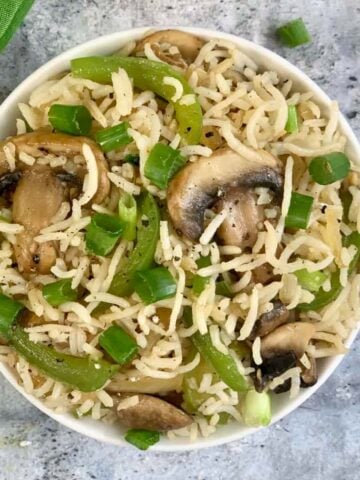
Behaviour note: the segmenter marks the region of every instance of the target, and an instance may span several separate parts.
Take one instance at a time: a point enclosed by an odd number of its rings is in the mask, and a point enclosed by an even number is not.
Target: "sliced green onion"
[[[229,284],[225,281],[223,280],[216,283],[216,295],[220,295],[225,297],[232,298],[234,295],[230,288]]]
[[[106,256],[112,251],[121,235],[123,230],[122,222],[114,216],[97,213],[92,218],[90,224],[87,226],[85,238],[87,251],[96,255]]]
[[[126,156],[125,154],[124,161],[126,163],[130,163],[134,165],[139,165],[140,160],[140,156],[137,154],[127,154]]]
[[[259,393],[254,390],[249,390],[245,395],[242,405],[242,414],[244,422],[246,425],[255,427],[260,426],[264,426],[268,425],[271,421],[271,402],[270,395],[266,392]]]
[[[120,199],[118,205],[119,217],[124,229],[122,235],[125,240],[131,241],[135,240],[136,236],[137,210],[137,206],[136,202],[134,198],[131,194],[125,193]]]
[[[132,142],[132,138],[127,132],[131,125],[127,122],[123,122],[115,126],[103,129],[96,132],[95,137],[96,142],[100,145],[101,149],[105,152],[115,150]]]
[[[23,304],[12,299],[0,293],[0,336],[5,337],[3,338],[8,338],[11,331],[11,327],[18,317],[21,311],[25,308]]]
[[[278,28],[276,32],[281,42],[286,46],[292,48],[311,42],[311,37],[306,27],[302,18],[298,18],[287,23]]]
[[[157,267],[149,270],[136,272],[134,282],[134,287],[137,294],[138,294],[145,304],[150,304],[163,299],[173,297],[176,292],[176,283],[170,272],[164,267]]]
[[[91,129],[92,121],[91,115],[88,109],[81,105],[72,106],[68,105],[53,104],[50,108],[48,115],[49,121],[53,128],[59,131],[73,135],[88,135]]]
[[[146,450],[153,445],[159,442],[160,438],[160,434],[159,432],[140,429],[130,429],[125,435],[125,440],[136,447],[141,450]]]
[[[209,281],[210,277],[203,277],[199,275],[195,275],[193,279],[192,290],[193,291],[194,295],[199,296],[205,288]],[[201,256],[196,262],[199,269],[202,268],[206,267],[211,265],[211,262],[210,255],[206,256]]]
[[[349,213],[353,198],[352,194],[347,190],[340,190],[339,195],[343,208],[343,214],[342,221],[347,224],[351,223],[349,219]]]
[[[136,342],[133,337],[132,337],[120,327],[116,325],[113,325],[106,330],[100,335],[99,339],[99,343],[102,348],[109,354],[114,361],[121,365],[125,364],[129,362],[136,356],[138,351],[138,347]]]
[[[56,307],[66,302],[75,301],[78,297],[78,291],[75,289],[71,288],[72,279],[63,279],[43,286],[42,292],[43,296],[48,303],[53,306]]]
[[[289,105],[288,108],[288,115],[287,122],[285,126],[285,130],[289,133],[296,133],[299,131],[298,126],[298,121],[297,110],[295,105]]]
[[[307,290],[314,292],[317,292],[321,287],[325,281],[328,277],[326,274],[320,271],[309,272],[307,269],[303,269],[293,272],[297,278],[300,285]]]
[[[170,146],[159,143],[152,148],[145,164],[144,172],[146,177],[155,185],[161,189],[165,189],[167,186],[169,181],[185,163],[186,159],[181,155],[179,151],[172,148]]]
[[[314,199],[310,196],[301,194],[296,192],[292,192],[290,204],[289,208],[288,213],[285,219],[285,226],[289,228],[293,228],[306,229],[307,227]]]
[[[334,152],[326,155],[316,157],[312,159],[309,165],[309,172],[313,180],[317,183],[323,185],[327,185],[343,179],[347,176],[350,170],[350,162],[347,156],[341,152]]]

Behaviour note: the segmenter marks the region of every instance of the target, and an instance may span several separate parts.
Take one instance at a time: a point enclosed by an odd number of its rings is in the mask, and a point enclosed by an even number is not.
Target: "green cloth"
[[[0,51],[4,49],[11,39],[13,35],[22,22],[24,18],[34,2],[34,0],[0,0]]]

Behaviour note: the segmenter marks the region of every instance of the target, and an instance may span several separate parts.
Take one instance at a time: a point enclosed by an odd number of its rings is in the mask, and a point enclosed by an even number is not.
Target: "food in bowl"
[[[289,80],[271,71],[260,70],[254,61],[225,39],[205,41],[186,32],[161,30],[129,44],[111,56],[73,59],[70,72],[45,82],[33,91],[27,103],[18,105],[22,116],[16,121],[17,135],[5,139],[1,147],[1,274],[0,355],[13,368],[23,389],[57,412],[70,412],[79,417],[89,415],[98,421],[118,421],[130,430],[126,438],[143,449],[158,440],[158,431],[171,437],[209,435],[232,419],[250,425],[267,425],[271,419],[271,396],[288,390],[291,397],[317,381],[316,364],[319,358],[346,353],[344,342],[356,324],[359,306],[357,265],[359,254],[359,167],[346,156],[346,138],[337,130],[338,108],[334,101],[327,116],[312,98],[312,92],[298,92]]]

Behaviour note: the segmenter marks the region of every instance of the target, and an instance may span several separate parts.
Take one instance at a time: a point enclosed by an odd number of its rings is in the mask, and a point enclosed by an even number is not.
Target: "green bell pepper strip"
[[[143,58],[133,57],[110,56],[108,57],[88,57],[73,59],[71,62],[71,69],[73,76],[92,80],[104,84],[111,83],[111,74],[123,68],[132,79],[135,87],[144,90],[149,90],[155,93],[169,102],[174,106],[176,117],[178,122],[180,135],[186,144],[196,144],[200,143],[202,127],[202,113],[200,104],[197,100],[190,105],[181,104],[180,100],[175,102],[172,99],[174,92],[174,86],[164,84],[165,77],[171,77],[177,80],[182,84],[183,90],[183,95],[194,94],[186,79],[169,65]]]
[[[89,357],[76,357],[58,351],[51,347],[30,341],[27,333],[19,326],[15,326],[9,335],[9,342],[16,352],[34,366],[51,378],[70,385],[76,389],[85,392],[95,391],[101,388],[117,371],[119,367],[101,359],[97,360],[93,360]]]
[[[225,354],[217,350],[212,343],[209,334],[201,335],[198,331],[190,337],[190,338],[194,346],[205,360],[212,366],[219,376],[222,381],[228,385],[231,389],[240,392],[248,391],[248,385],[244,376],[240,374],[234,359],[230,354]],[[188,327],[192,325],[192,315],[190,306],[184,308],[183,320],[186,326]]]
[[[137,233],[137,242],[135,248],[121,266],[121,270],[115,275],[110,287],[109,293],[119,296],[127,296],[134,292],[133,286],[135,273],[150,268],[153,262],[157,243],[159,237],[160,221],[160,213],[156,201],[151,194],[146,193],[141,202],[140,207],[140,218],[147,217],[141,223]]]
[[[340,280],[340,270],[337,268],[331,275],[330,279],[331,283],[331,287],[329,291],[325,291],[322,289],[317,293],[313,301],[309,303],[302,303],[297,306],[297,310],[303,312],[319,310],[335,300],[339,295],[343,289]],[[355,271],[360,259],[360,233],[354,232],[343,238],[343,245],[347,247],[353,245],[358,249],[352,261],[349,266],[348,273],[350,275]]]

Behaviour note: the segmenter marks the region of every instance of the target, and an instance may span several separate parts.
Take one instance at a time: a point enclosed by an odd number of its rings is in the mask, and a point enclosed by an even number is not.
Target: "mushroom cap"
[[[143,52],[144,50],[145,44],[149,43],[159,58],[167,63],[177,66],[181,68],[185,68],[195,60],[200,50],[204,44],[203,40],[189,33],[178,30],[168,29],[170,30],[161,30],[148,35],[139,41],[136,46],[134,53]],[[163,52],[158,46],[162,44],[167,44],[177,47],[180,53],[178,54],[172,54]]]
[[[52,219],[59,209],[64,199],[64,190],[60,181],[55,175],[50,167],[36,166],[30,170],[27,170],[22,176],[17,185],[13,198],[12,213],[14,222],[24,226],[24,231],[17,235],[14,247],[14,251],[19,270],[28,273],[35,271],[39,273],[48,273],[51,267],[55,262],[57,254],[54,242],[37,243],[34,238],[41,230],[49,225]]]
[[[170,217],[176,230],[192,240],[197,241],[203,230],[204,217],[205,209],[211,207],[228,188],[235,187],[252,188],[258,186],[266,186],[280,193],[282,186],[282,177],[278,169],[276,160],[270,156],[264,156],[262,163],[249,160],[230,149],[226,148],[215,151],[210,157],[201,157],[196,161],[188,164],[176,174],[169,184],[167,196],[167,204]]]
[[[44,151],[58,155],[63,155],[69,158],[82,154],[82,148],[83,144],[87,144],[91,149],[95,157],[98,170],[98,188],[96,193],[92,200],[95,203],[102,203],[108,195],[110,191],[110,182],[107,175],[109,170],[106,159],[97,144],[89,138],[78,136],[77,137],[60,133],[52,133],[41,131],[34,131],[36,132],[27,133],[23,135],[15,136],[1,143],[0,144],[0,177],[9,172],[9,166],[2,148],[9,142],[13,143],[17,153],[25,152],[36,158],[44,155]],[[87,171],[86,170],[86,165],[77,167],[76,173],[83,179]],[[17,162],[17,170],[28,170],[33,168],[22,162]]]
[[[167,431],[182,428],[190,425],[193,421],[191,417],[180,409],[159,398],[148,395],[137,394],[139,402],[134,406],[119,410],[117,409],[118,401],[130,395],[121,395],[121,397],[113,397],[116,411],[119,421],[128,428],[135,428],[159,431]]]

